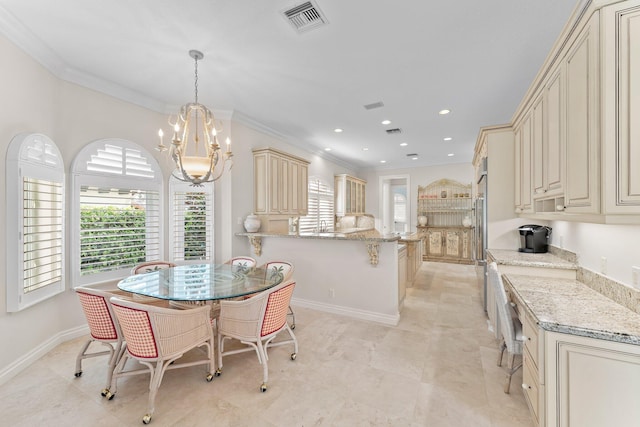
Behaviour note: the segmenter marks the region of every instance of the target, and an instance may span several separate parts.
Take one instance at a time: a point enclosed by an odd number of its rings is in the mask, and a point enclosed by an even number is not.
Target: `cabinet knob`
[[[530,341],[530,338],[524,335],[522,335],[522,340],[525,341]]]
[[[557,211],[564,211],[565,207],[566,206],[561,205],[557,205],[556,208]]]
[[[522,388],[525,390],[531,390],[531,386],[527,385],[529,384],[523,383],[522,384]]]

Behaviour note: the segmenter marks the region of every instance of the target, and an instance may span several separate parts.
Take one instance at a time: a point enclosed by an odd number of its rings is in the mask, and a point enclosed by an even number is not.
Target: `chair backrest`
[[[161,307],[113,297],[111,301],[112,308],[120,326],[124,338],[127,344],[127,350],[131,356],[140,359],[150,359],[166,358],[182,353],[192,345],[212,336],[210,320],[210,307],[205,305],[187,310],[183,310]]]
[[[292,276],[294,271],[294,267],[291,263],[283,261],[271,261],[266,263],[262,266],[266,271],[266,279],[270,280],[274,279],[278,275],[282,276],[281,282],[288,281]]]
[[[176,266],[176,264],[168,261],[149,261],[151,262],[146,262],[139,264],[132,268],[131,275],[147,273],[163,269],[171,268]]]
[[[254,258],[246,256],[240,256],[234,257],[224,263],[237,267],[241,271],[247,271],[252,268],[256,266],[257,262]]]
[[[288,309],[290,302],[296,283],[293,281],[289,281],[282,283],[270,290],[262,323],[261,330],[261,336],[263,337],[273,333],[281,329],[286,324]]]
[[[109,299],[114,295],[106,291],[87,287],[77,287],[75,290],[79,298],[81,305],[89,326],[91,336],[96,340],[109,342],[121,339],[119,331]]]
[[[507,348],[510,353],[514,353],[516,349],[517,343],[516,334],[514,326],[514,312],[512,315],[512,308],[508,300],[501,276],[497,268],[497,264],[493,262],[488,265],[488,274],[489,282],[493,288],[497,306],[498,320],[500,324],[500,331],[504,338]]]

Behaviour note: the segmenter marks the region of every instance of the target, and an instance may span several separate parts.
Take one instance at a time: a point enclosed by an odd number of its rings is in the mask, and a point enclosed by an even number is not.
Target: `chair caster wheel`
[[[81,371],[79,371],[77,372],[73,375],[77,378],[81,377],[83,372]]]
[[[109,391],[107,391],[104,395],[108,400],[112,400],[114,398],[115,394]]]
[[[143,418],[142,421],[145,425],[150,423],[151,421],[151,416],[150,414],[146,414]]]
[[[294,330],[296,326],[294,323],[291,327],[292,330]]]
[[[211,382],[212,381],[214,376],[210,373],[208,375],[207,373],[206,380],[207,382]]]
[[[106,397],[109,392],[109,390],[105,388],[105,390],[104,388],[101,392],[101,395],[104,397]]]
[[[298,353],[292,353],[290,356],[291,360],[296,360],[297,354]]]
[[[267,388],[267,385],[263,383],[260,387],[260,391],[262,392],[266,392]]]
[[[221,369],[217,369],[215,372],[215,376],[217,377],[221,376],[222,372]]]

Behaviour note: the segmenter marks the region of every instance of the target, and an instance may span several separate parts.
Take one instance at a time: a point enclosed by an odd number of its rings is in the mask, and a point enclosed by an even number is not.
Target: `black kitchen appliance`
[[[538,225],[524,225],[519,227],[520,241],[520,246],[519,251],[529,253],[547,253],[549,241],[552,230],[550,227]]]

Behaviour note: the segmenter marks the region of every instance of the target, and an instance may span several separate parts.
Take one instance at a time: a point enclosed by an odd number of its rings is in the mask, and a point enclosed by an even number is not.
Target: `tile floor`
[[[225,357],[224,373],[208,384],[201,366],[167,372],[158,394],[152,426],[400,426],[476,426],[533,427],[521,388],[521,370],[514,376],[511,394],[503,394],[504,369],[496,366],[497,344],[487,330],[485,317],[482,311],[474,267],[440,263],[424,263],[412,288],[408,288],[399,326],[394,327],[298,308],[296,333],[301,347],[296,361],[290,361],[288,347],[277,347],[270,351],[270,378],[268,391],[260,394],[261,370],[253,353]],[[89,359],[84,362],[82,378],[73,378],[75,357],[83,340],[77,339],[61,345],[0,388],[0,426],[77,426],[139,426],[146,409],[148,376],[140,376],[122,379],[115,399],[108,401],[100,395],[104,380],[105,359]]]

